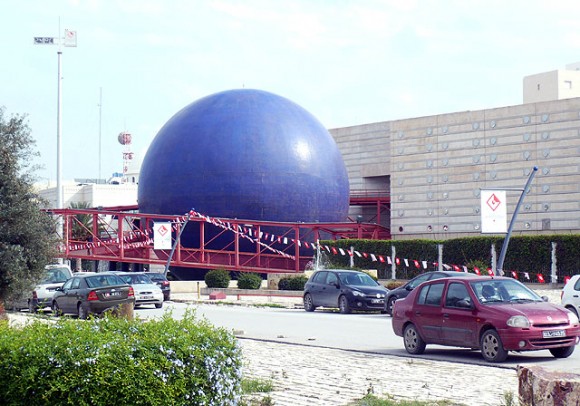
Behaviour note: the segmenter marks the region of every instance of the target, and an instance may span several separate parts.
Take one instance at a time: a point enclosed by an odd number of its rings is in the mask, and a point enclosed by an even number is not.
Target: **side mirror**
[[[412,286],[408,285],[406,287],[405,285],[405,290],[409,291],[409,292],[413,290],[414,288]]]
[[[62,287],[58,287],[54,290],[57,291],[63,291],[63,288]]]
[[[549,298],[546,296],[541,296],[541,297],[544,302],[549,302]]]
[[[340,288],[340,284],[337,282],[333,282],[332,285],[333,285],[338,289]]]

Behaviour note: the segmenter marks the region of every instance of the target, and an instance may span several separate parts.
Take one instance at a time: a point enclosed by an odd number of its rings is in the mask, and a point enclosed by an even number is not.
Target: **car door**
[[[441,339],[443,344],[467,347],[477,347],[477,324],[473,304],[473,300],[468,292],[468,289],[464,282],[457,281],[453,281],[448,284],[443,305],[441,324]]]
[[[322,289],[323,292],[322,295],[324,302],[324,306],[331,307],[338,307],[338,299],[340,292],[339,285],[340,287],[340,282],[336,273],[329,271],[327,275],[326,282],[323,286]]]
[[[437,343],[441,338],[441,324],[442,302],[445,280],[438,282],[424,284],[418,287],[420,290],[413,308],[412,320],[418,329],[423,339],[428,343]]]
[[[75,295],[73,289],[72,291],[73,284],[78,285],[78,277],[73,277],[65,282],[62,288],[62,294],[57,299],[57,303],[61,310],[66,313],[76,312],[76,304],[74,307],[72,304],[74,300]]]
[[[327,271],[318,271],[313,275],[311,280],[308,283],[308,292],[311,296],[314,306],[322,306],[324,298],[323,297],[323,288],[326,282]]]

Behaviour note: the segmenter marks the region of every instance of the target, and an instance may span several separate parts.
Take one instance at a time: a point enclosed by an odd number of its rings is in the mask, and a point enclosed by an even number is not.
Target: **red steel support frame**
[[[386,234],[390,237],[389,230],[377,224],[361,223],[295,223],[259,221],[232,219],[210,219],[190,216],[186,225],[199,224],[199,243],[197,247],[185,247],[178,241],[169,266],[208,269],[222,268],[228,270],[268,273],[302,272],[315,253],[315,244],[322,236],[326,239],[356,238],[383,239]],[[157,250],[153,248],[153,227],[155,221],[171,222],[173,227],[172,239],[178,236],[186,216],[137,213],[137,206],[121,206],[102,209],[56,209],[48,212],[64,218],[63,241],[60,256],[64,258],[77,258],[132,263],[166,265],[171,250]],[[240,238],[254,241],[255,251],[240,251]],[[220,249],[210,248],[217,237],[230,242]],[[278,235],[274,236],[261,232],[273,228],[280,231]],[[73,229],[83,229],[84,239],[74,236]],[[208,241],[207,235],[214,235]],[[261,237],[268,235],[268,239]]]

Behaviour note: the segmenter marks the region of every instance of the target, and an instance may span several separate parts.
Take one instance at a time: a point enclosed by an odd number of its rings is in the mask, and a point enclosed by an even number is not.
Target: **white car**
[[[580,275],[575,275],[567,282],[562,291],[561,298],[562,305],[568,309],[574,312],[577,316],[580,315]]]
[[[116,274],[127,283],[133,287],[135,299],[135,307],[146,304],[154,304],[156,308],[162,308],[164,299],[163,293],[160,287],[154,282],[150,278],[147,273],[139,272],[117,272]]]
[[[43,308],[51,306],[52,299],[57,288],[61,287],[72,275],[72,272],[68,265],[60,264],[48,265],[45,268],[45,273],[42,279],[35,288],[20,300],[14,303],[12,307],[18,310],[24,309],[28,309],[31,313],[42,310]]]

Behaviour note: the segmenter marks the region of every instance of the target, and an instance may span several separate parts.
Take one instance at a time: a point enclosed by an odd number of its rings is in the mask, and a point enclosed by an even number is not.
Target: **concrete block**
[[[541,367],[535,366],[526,367],[518,365],[517,374],[518,372],[519,400],[521,406],[557,406],[580,405],[580,375],[571,373],[549,371]]]

